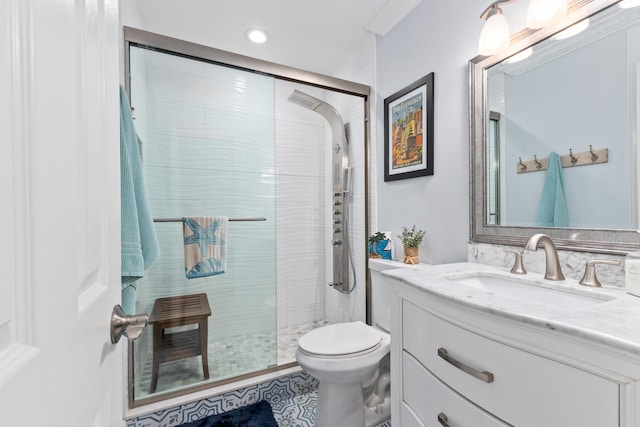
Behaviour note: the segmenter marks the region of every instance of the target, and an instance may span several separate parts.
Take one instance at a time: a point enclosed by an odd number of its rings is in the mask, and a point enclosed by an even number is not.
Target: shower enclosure
[[[327,323],[366,319],[366,118],[368,87],[286,68],[128,28],[126,28],[128,88],[142,154],[145,184],[160,246],[161,258],[138,283],[136,312],[151,314],[150,323],[140,338],[129,346],[129,401],[133,407],[294,365],[297,337]],[[227,216],[227,265],[224,274],[194,279],[185,278],[182,216]],[[168,301],[174,303],[169,316],[182,320],[162,323],[159,306]]]

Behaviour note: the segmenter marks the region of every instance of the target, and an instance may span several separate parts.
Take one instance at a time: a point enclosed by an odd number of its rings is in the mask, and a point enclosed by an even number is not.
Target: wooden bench
[[[206,293],[196,294],[162,298],[157,299],[154,303],[153,309],[149,318],[149,323],[153,325],[153,361],[150,393],[156,392],[160,364],[190,357],[201,356],[203,369],[204,379],[209,379],[208,358],[208,318],[211,312]],[[169,332],[165,329],[176,327],[186,326],[189,325],[199,325],[194,329],[182,330],[174,332]]]

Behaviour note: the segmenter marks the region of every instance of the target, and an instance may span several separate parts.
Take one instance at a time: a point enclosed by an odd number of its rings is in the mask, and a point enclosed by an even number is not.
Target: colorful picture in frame
[[[390,181],[415,177],[433,175],[433,135],[434,73],[431,73],[401,90],[388,97],[384,101],[385,138],[384,143],[385,181]]]

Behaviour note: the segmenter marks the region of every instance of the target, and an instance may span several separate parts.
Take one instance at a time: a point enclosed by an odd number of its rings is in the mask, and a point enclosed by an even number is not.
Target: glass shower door
[[[140,137],[145,183],[152,215],[159,220],[155,224],[161,252],[160,260],[149,269],[143,279],[138,282],[136,312],[150,314],[150,325],[133,345],[131,364],[134,401],[164,397],[188,389],[276,366],[276,300],[275,155],[274,78],[132,45],[130,53],[131,97],[136,129]],[[224,273],[190,279],[185,277],[185,258],[182,217],[196,216],[229,217],[226,233],[226,267]]]

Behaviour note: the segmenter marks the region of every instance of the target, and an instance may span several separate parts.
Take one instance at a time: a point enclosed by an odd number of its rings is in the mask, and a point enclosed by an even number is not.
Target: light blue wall
[[[415,224],[427,232],[426,240],[421,249],[421,260],[430,263],[442,263],[464,261],[467,257],[469,210],[469,200],[468,61],[477,55],[477,42],[482,26],[479,16],[486,5],[470,0],[450,1],[422,1],[393,31],[382,37],[377,37],[376,68],[377,75],[376,150],[378,172],[376,178],[377,190],[378,230],[391,230],[397,235],[403,226]],[[435,72],[434,111],[434,175],[385,183],[383,174],[384,98],[431,72]],[[396,248],[401,246],[396,240]]]

